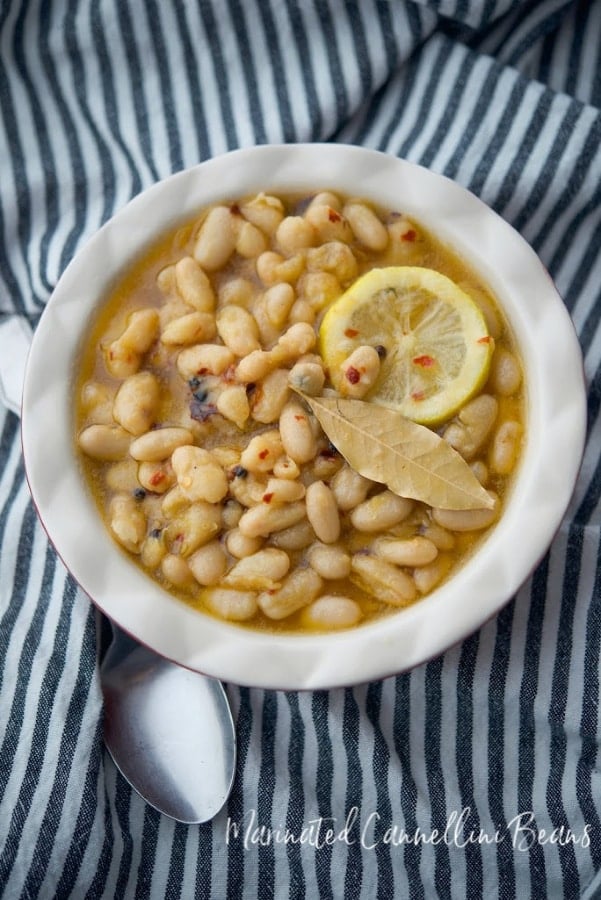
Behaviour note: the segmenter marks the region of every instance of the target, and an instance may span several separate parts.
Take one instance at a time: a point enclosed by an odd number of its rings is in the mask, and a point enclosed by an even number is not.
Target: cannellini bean
[[[112,412],[114,395],[107,385],[94,381],[90,382],[86,382],[81,391],[81,409],[94,424],[112,424],[113,420]]]
[[[177,368],[183,378],[187,380],[194,376],[210,374],[215,375],[222,375],[235,361],[235,355],[228,347],[216,344],[200,344],[181,350],[177,358]]]
[[[283,359],[292,359],[307,353],[314,347],[317,339],[315,331],[312,326],[307,323],[297,323],[290,326],[279,339],[276,350]]]
[[[175,280],[178,292],[186,304],[192,307],[198,312],[209,313],[215,309],[215,296],[213,288],[208,277],[197,260],[191,256],[185,256],[175,264]]]
[[[237,238],[237,227],[230,209],[224,206],[216,206],[211,209],[201,226],[194,248],[194,257],[203,268],[209,271],[214,271],[222,268],[229,259],[235,249]]]
[[[413,567],[426,565],[432,562],[438,555],[438,549],[432,541],[422,535],[407,539],[383,538],[375,542],[373,549],[377,556],[396,565]]]
[[[518,458],[522,433],[522,425],[516,420],[505,420],[500,424],[495,433],[489,455],[490,468],[497,475],[509,475],[513,470]]]
[[[335,193],[328,191],[320,191],[311,200],[307,208],[310,209],[319,206],[328,206],[337,211],[341,211],[342,205],[339,197]]]
[[[248,259],[252,259],[258,256],[267,249],[268,243],[265,234],[256,226],[250,222],[246,221],[240,225],[235,246],[236,251],[242,256]]]
[[[256,261],[256,268],[258,276],[265,285],[274,285],[279,282],[285,282],[292,283],[296,282],[302,273],[305,265],[304,257],[300,254],[285,258],[281,254],[268,250],[261,254]]]
[[[271,351],[259,350],[255,350],[239,361],[235,371],[235,377],[240,382],[250,383],[259,381],[267,376],[273,369],[277,367],[278,362]]]
[[[171,457],[171,464],[181,490],[190,501],[204,500],[210,503],[216,503],[223,499],[228,491],[228,483],[224,470],[211,453],[203,448],[190,445],[176,447]]]
[[[346,359],[341,366],[342,376],[340,383],[340,392],[346,396],[358,399],[364,397],[376,381],[380,370],[380,358],[376,349],[368,345],[363,345],[356,348]]]
[[[325,373],[322,365],[314,362],[303,362],[299,361],[291,369],[288,376],[289,383],[294,387],[306,394],[310,396],[315,396],[320,394],[323,388],[325,381]]]
[[[224,585],[244,590],[270,590],[279,588],[281,580],[287,573],[290,567],[290,560],[287,553],[283,550],[274,548],[265,548],[242,558],[232,567],[223,580]]]
[[[485,442],[492,429],[498,414],[498,401],[492,395],[482,394],[467,403],[460,412],[457,419],[449,424],[443,434],[445,440],[467,460],[471,460],[478,452]]]
[[[306,548],[316,540],[315,533],[307,518],[304,518],[292,526],[271,534],[269,539],[271,544],[282,549],[289,551],[296,551]]]
[[[305,486],[299,481],[295,481],[273,477],[268,480],[263,498],[264,502],[282,503],[287,502],[291,502],[301,499],[305,496]]]
[[[119,492],[123,493],[132,492],[140,486],[137,473],[137,465],[135,461],[129,457],[114,463],[106,468],[105,481],[106,487],[113,492]]]
[[[224,619],[232,621],[246,621],[254,617],[258,609],[256,593],[251,591],[243,591],[226,588],[217,588],[213,587],[202,592],[202,599],[207,608],[214,614]]]
[[[227,281],[220,285],[218,292],[219,306],[222,307],[230,304],[234,304],[248,309],[251,305],[254,299],[256,292],[256,286],[246,278],[238,277]]]
[[[224,343],[236,356],[243,357],[260,348],[257,323],[251,313],[241,306],[231,305],[222,308],[217,314],[217,330]]]
[[[485,463],[481,460],[476,460],[470,464],[470,468],[480,483],[484,486],[487,484],[489,477],[489,473],[488,468]]]
[[[262,230],[266,235],[271,235],[275,233],[284,216],[284,208],[280,199],[274,196],[268,195],[261,192],[251,200],[241,205],[241,211],[244,217]]]
[[[163,494],[176,483],[176,478],[169,460],[164,460],[157,462],[142,462],[138,465],[137,474],[137,479],[143,488],[152,493]]]
[[[416,586],[420,593],[425,594],[431,591],[437,584],[441,582],[451,568],[451,558],[441,554],[431,563],[415,569],[413,573],[413,578]]]
[[[142,309],[132,313],[128,320],[127,326],[122,334],[107,347],[105,354],[105,362],[108,372],[115,377],[124,378],[137,372],[140,366],[142,357],[150,348],[158,336],[160,322],[158,312],[154,309]]]
[[[312,480],[330,481],[333,477],[342,467],[344,463],[343,459],[337,452],[333,451],[329,444],[321,448],[318,445],[318,452],[312,463],[308,472]]]
[[[177,290],[175,274],[175,264],[169,264],[160,270],[156,278],[156,286],[167,299],[174,295]]]
[[[343,208],[343,214],[347,220],[357,240],[367,248],[375,252],[380,252],[386,249],[389,238],[388,232],[386,228],[374,212],[365,203],[350,201]]]
[[[251,472],[268,472],[272,470],[276,461],[283,451],[283,446],[280,433],[276,428],[261,433],[252,438],[247,446],[243,451],[240,458],[240,464],[247,470]]]
[[[413,508],[413,501],[399,496],[389,490],[385,490],[364,501],[351,512],[350,516],[351,524],[360,531],[371,532],[384,531],[408,517]]]
[[[227,561],[226,555],[219,541],[217,540],[212,540],[194,552],[188,559],[188,565],[195,579],[202,585],[206,586],[216,584],[222,577],[226,571]]]
[[[153,570],[157,569],[160,565],[167,552],[160,533],[151,532],[145,539],[142,544],[140,554],[140,560],[145,567]]]
[[[307,516],[318,538],[324,543],[329,544],[337,541],[340,535],[340,519],[335,497],[329,487],[322,481],[316,481],[309,485],[306,491],[306,504]]]
[[[314,244],[316,236],[314,228],[309,221],[301,216],[286,216],[280,223],[276,231],[275,236],[276,245],[285,255],[291,255]]]
[[[289,320],[291,324],[295,324],[301,322],[312,325],[315,323],[316,317],[316,312],[308,301],[303,299],[300,299],[295,301],[290,311]]]
[[[327,241],[338,241],[346,243],[350,243],[353,239],[353,233],[351,228],[343,214],[339,211],[328,205],[322,204],[317,204],[313,202],[306,210],[305,215],[306,221],[310,224],[317,234],[322,242]]]
[[[274,505],[268,504],[259,504],[247,510],[240,519],[238,527],[243,534],[250,537],[267,537],[273,532],[282,530],[294,525],[305,517],[306,509],[304,501],[299,500],[291,503]]]
[[[145,515],[140,506],[132,496],[127,494],[117,494],[112,499],[109,505],[109,520],[112,533],[123,547],[133,553],[140,553],[142,542],[146,536],[147,524]]]
[[[235,475],[229,486],[229,490],[232,497],[244,507],[250,507],[262,502],[266,487],[266,482],[261,475],[264,473],[254,474],[240,466],[233,469],[231,474]]]
[[[451,532],[440,526],[432,522],[426,526],[423,531],[423,536],[429,540],[437,547],[439,551],[449,551],[453,549],[455,545],[455,537]]]
[[[101,461],[116,461],[122,459],[129,449],[132,435],[119,425],[94,424],[87,427],[78,435],[78,443],[80,448],[86,455]]]
[[[238,428],[242,429],[249,417],[250,413],[250,407],[245,387],[242,385],[232,385],[227,387],[218,395],[216,403],[218,412],[227,419],[235,424]]]
[[[346,578],[350,574],[351,568],[351,557],[342,547],[331,544],[315,543],[307,550],[307,558],[310,565],[322,578],[330,580],[336,580]]]
[[[357,602],[345,596],[324,594],[303,610],[301,618],[303,627],[327,630],[348,628],[357,624],[362,617],[361,608]]]
[[[341,511],[347,511],[355,508],[365,500],[369,491],[373,487],[374,482],[362,476],[349,466],[345,464],[336,474],[333,478],[331,484],[331,488],[336,500],[338,506]]]
[[[256,299],[252,306],[252,313],[258,327],[259,341],[264,349],[270,349],[276,344],[281,332],[281,327],[276,326],[268,314],[267,303],[267,291]],[[274,285],[273,290],[281,286],[279,285]],[[286,285],[292,290],[291,285]]]
[[[492,362],[490,377],[492,387],[495,392],[504,396],[511,396],[517,392],[520,386],[522,379],[521,369],[517,359],[511,352],[503,348],[496,348]]]
[[[364,553],[358,553],[353,555],[351,562],[351,580],[358,584],[362,589],[385,603],[395,606],[403,606],[414,601],[417,593],[414,580],[400,568],[386,561]]]
[[[295,300],[295,295],[294,290],[290,284],[286,283],[278,283],[267,289],[263,296],[263,302],[266,315],[271,325],[278,329],[282,329],[287,319]]]
[[[338,241],[332,241],[306,251],[307,257],[307,266],[310,272],[327,272],[334,275],[342,286],[356,278],[358,273],[357,262],[352,250],[348,245]]]
[[[257,553],[261,548],[263,541],[261,537],[249,537],[245,535],[237,528],[233,528],[226,536],[225,541],[226,548],[229,554],[239,559],[250,556]]]
[[[209,341],[213,339],[217,332],[214,315],[206,312],[195,311],[172,319],[163,329],[160,340],[163,344],[177,346],[190,345]]]
[[[168,523],[166,530],[166,536],[168,540],[178,547],[181,555],[185,558],[218,534],[221,527],[221,509],[219,504],[212,504],[202,501],[197,501],[183,510]]]
[[[174,486],[166,492],[161,501],[161,511],[166,517],[171,517],[181,512],[189,506],[189,501],[176,483]]]
[[[502,333],[502,324],[495,306],[491,298],[487,295],[485,291],[474,286],[468,282],[459,282],[459,287],[462,289],[473,299],[480,309],[484,317],[488,331],[494,340],[498,340]]]
[[[278,420],[284,407],[290,396],[288,377],[288,369],[277,368],[270,372],[257,384],[252,396],[252,416],[258,423],[270,424]]]
[[[313,459],[317,452],[317,441],[308,414],[303,406],[296,399],[291,399],[284,407],[280,416],[279,425],[281,440],[285,453],[299,465],[307,462]]]
[[[185,559],[178,555],[174,554],[168,554],[163,557],[161,564],[161,571],[164,578],[171,584],[176,587],[183,588],[187,588],[191,587],[195,580]]]
[[[244,510],[243,506],[236,500],[230,498],[225,500],[222,510],[222,523],[225,529],[235,529]]]
[[[169,458],[177,447],[192,443],[192,435],[189,430],[181,427],[174,426],[152,430],[136,438],[131,444],[129,448],[130,455],[139,462],[157,462]]]
[[[265,615],[272,619],[278,620],[286,617],[310,603],[315,599],[322,587],[322,581],[319,575],[311,568],[300,568],[294,570],[286,579],[280,589],[259,593],[258,602],[259,606]]]
[[[299,477],[300,473],[300,469],[296,462],[283,453],[276,461],[273,470],[274,476],[280,479],[284,479],[293,480]]]
[[[115,421],[132,434],[138,436],[149,430],[155,419],[160,403],[160,388],[158,380],[152,373],[145,371],[128,377],[121,385],[115,397],[113,408],[113,414]]]
[[[488,527],[497,519],[500,509],[499,497],[492,491],[487,492],[494,502],[494,506],[490,508],[459,510],[442,509],[436,508],[432,510],[433,520],[439,525],[452,532],[463,532],[483,529]]]
[[[334,275],[328,272],[306,272],[299,280],[297,287],[299,295],[303,298],[308,301],[316,313],[321,311],[339,297],[342,292],[342,289],[338,280]]]

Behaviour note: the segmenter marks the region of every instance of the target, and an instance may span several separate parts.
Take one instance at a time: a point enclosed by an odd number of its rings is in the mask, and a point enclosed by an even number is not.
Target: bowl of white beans
[[[573,495],[584,445],[586,405],[581,353],[569,315],[540,260],[517,232],[475,196],[442,175],[381,152],[337,144],[255,146],[216,157],[157,183],[127,204],[84,245],[61,276],[36,330],[26,372],[22,424],[25,467],[34,503],[50,539],[71,574],[100,610],[136,639],[176,663],[228,682],[273,689],[324,689],[370,681],[408,670],[441,653],[476,630],[514,596],[547,550]],[[330,339],[341,319],[329,312],[362,278],[417,278],[450,279],[483,324],[487,378],[441,421],[409,426],[407,445],[426,431],[458,457],[486,501],[462,509],[406,490],[376,467],[380,438],[398,411],[385,398],[403,339],[383,317],[366,331],[344,327],[338,345]],[[372,409],[376,418],[355,430],[362,444],[340,435],[340,416]],[[418,378],[435,364],[422,350],[411,359]]]

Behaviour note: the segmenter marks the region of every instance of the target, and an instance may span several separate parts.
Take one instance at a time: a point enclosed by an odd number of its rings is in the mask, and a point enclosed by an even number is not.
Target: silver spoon
[[[104,734],[105,743],[117,767],[129,783],[151,806],[170,817],[186,824],[207,822],[220,810],[228,798],[234,778],[236,749],[234,725],[225,690],[220,682],[172,663],[140,645],[111,623],[114,635],[99,668],[105,703]]]

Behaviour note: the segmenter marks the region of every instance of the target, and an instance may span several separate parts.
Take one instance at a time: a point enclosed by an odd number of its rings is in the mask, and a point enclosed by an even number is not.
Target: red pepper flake
[[[490,335],[486,335],[477,340],[478,345],[479,344],[490,344],[491,340],[491,336]]]
[[[161,470],[157,471],[150,477],[149,482],[152,486],[156,486],[162,483],[165,479],[165,475]]]
[[[230,206],[230,213],[234,215],[241,215],[241,211],[240,208],[238,204],[235,203]]]
[[[203,367],[198,370],[197,371],[197,375],[201,376],[206,374],[209,373],[209,369],[205,367]]]
[[[268,492],[263,495],[263,502],[268,503],[270,503],[274,495],[273,492]]]
[[[328,217],[331,222],[335,223],[340,221],[341,220],[341,216],[337,211],[332,208],[329,208]]]
[[[270,452],[269,449],[266,448],[261,451],[258,453],[260,459],[264,459],[268,456]]]
[[[296,421],[305,421],[305,416],[301,414],[295,414],[294,417]]]
[[[360,374],[359,370],[350,365],[345,374],[348,381],[352,384],[357,384],[360,380]]]
[[[426,354],[413,358],[412,362],[416,365],[420,366],[424,368],[428,368],[435,365],[435,359]]]
[[[347,328],[344,332],[345,336],[352,338],[356,337],[359,333],[359,331],[355,329],[351,328]]]
[[[401,240],[411,242],[415,241],[417,235],[415,229],[409,229],[401,235]]]
[[[425,392],[423,391],[416,391],[411,394],[411,399],[417,402],[421,401],[426,398],[425,397]]]

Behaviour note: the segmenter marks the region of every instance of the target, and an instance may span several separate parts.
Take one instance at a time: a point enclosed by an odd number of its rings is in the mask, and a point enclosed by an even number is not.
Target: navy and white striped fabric
[[[210,824],[183,827],[151,810],[122,780],[103,747],[94,611],[55,556],[35,516],[24,479],[17,415],[0,411],[0,897],[15,898],[260,898],[589,898],[601,895],[601,792],[599,699],[601,632],[600,496],[601,484],[601,0],[169,0],[0,0],[0,356],[5,325],[18,315],[34,326],[61,272],[81,244],[133,195],[163,176],[231,148],[267,142],[325,140],[359,143],[420,162],[470,188],[522,232],[547,265],[574,320],[583,349],[589,395],[588,443],[579,482],[568,514],[543,562],[499,615],[464,643],[408,674],[352,689],[296,694],[228,687],[240,742],[236,783],[227,807]]]

